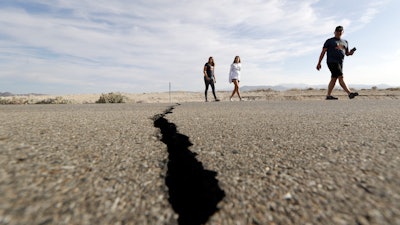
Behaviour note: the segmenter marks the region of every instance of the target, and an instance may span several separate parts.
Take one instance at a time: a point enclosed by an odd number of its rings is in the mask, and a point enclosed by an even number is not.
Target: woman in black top
[[[215,101],[219,101],[219,100],[216,96],[215,91],[215,87],[214,83],[216,83],[215,75],[214,72],[215,64],[213,58],[214,57],[209,57],[208,62],[204,65],[204,69],[203,71],[204,75],[205,89],[205,99],[206,103],[208,101],[207,94],[209,86],[210,84],[212,89],[212,90]]]

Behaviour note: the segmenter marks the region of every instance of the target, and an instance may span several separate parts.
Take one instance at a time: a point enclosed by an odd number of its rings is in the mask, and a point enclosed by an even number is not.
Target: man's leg
[[[331,79],[328,86],[327,96],[331,96],[333,90],[335,86],[337,79],[336,77],[331,77]]]
[[[344,81],[343,76],[339,77],[339,82],[341,86],[348,95],[349,98],[352,99],[360,94],[357,93],[359,92],[350,92],[350,91]]]
[[[343,76],[339,76],[338,79],[339,79],[339,83],[340,85],[347,94],[350,94],[351,93],[346,84],[345,83],[344,78],[343,80]]]

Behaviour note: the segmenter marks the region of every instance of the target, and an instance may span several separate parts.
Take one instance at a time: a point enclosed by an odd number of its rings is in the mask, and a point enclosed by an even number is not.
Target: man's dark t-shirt
[[[324,43],[324,44],[323,48],[327,48],[327,63],[343,63],[344,57],[345,56],[347,51],[348,51],[348,43],[346,40],[342,39],[338,39],[334,37],[329,39]]]

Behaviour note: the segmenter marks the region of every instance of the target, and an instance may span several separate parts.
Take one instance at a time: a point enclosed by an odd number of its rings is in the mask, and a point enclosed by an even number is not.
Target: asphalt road
[[[340,101],[259,101],[165,104],[51,105],[0,106],[0,224],[248,224],[400,224],[400,105],[398,100],[378,100],[356,99]]]

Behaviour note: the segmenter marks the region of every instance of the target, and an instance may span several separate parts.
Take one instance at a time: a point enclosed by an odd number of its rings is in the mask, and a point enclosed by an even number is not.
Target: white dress
[[[241,67],[241,63],[235,63],[231,64],[229,76],[229,83],[232,83],[232,80],[235,79],[239,81],[240,81],[240,75]]]

